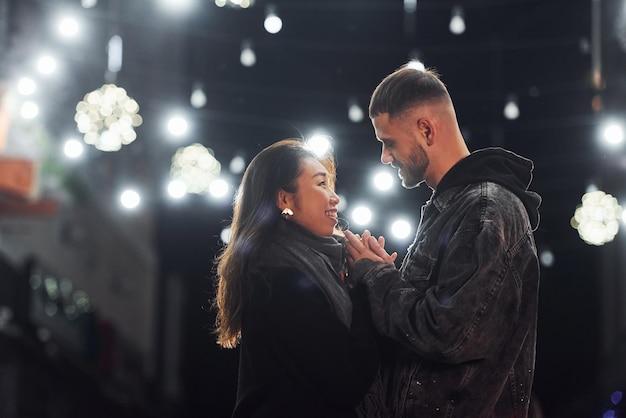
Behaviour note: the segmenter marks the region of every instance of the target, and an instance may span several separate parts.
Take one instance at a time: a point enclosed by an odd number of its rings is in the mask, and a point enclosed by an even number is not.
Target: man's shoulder
[[[522,202],[517,195],[508,188],[494,181],[483,181],[462,186],[458,186],[448,189],[438,197],[438,204],[444,206],[454,203],[465,205],[472,204],[486,204],[493,202],[511,203],[515,201]]]

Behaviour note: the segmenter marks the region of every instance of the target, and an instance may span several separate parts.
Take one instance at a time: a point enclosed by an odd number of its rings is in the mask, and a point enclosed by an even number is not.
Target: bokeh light
[[[213,151],[198,143],[178,149],[172,158],[172,162],[170,170],[170,178],[173,180],[179,180],[184,184],[188,193],[199,194],[203,194],[207,192],[213,180],[219,177],[221,170],[221,164],[214,156]]]
[[[578,232],[581,238],[587,243],[593,245],[602,245],[613,240],[618,231],[622,213],[622,209],[614,197],[599,190],[595,190],[584,194],[582,198],[582,202],[576,209],[574,215],[571,219],[571,224]]]
[[[84,147],[81,141],[72,138],[65,141],[63,148],[64,155],[71,159],[75,159],[81,156],[84,151]]]
[[[316,134],[306,141],[306,148],[310,150],[319,157],[326,155],[331,149],[331,137],[327,135],[320,134]]]
[[[384,191],[388,191],[393,187],[394,183],[394,177],[387,171],[379,171],[374,175],[373,179],[373,183],[377,190]]]
[[[127,209],[134,209],[138,207],[140,203],[141,199],[140,195],[136,190],[128,189],[123,191],[120,195],[120,202],[123,207]]]
[[[85,143],[93,145],[98,149],[104,151],[118,151],[124,145],[132,143],[137,137],[134,128],[140,126],[143,121],[138,112],[140,107],[135,100],[128,96],[125,89],[112,84],[105,84],[99,89],[86,94],[83,100],[78,103],[76,107],[75,121],[78,129],[83,134]]]
[[[410,223],[406,220],[402,219],[398,219],[392,223],[391,228],[391,232],[394,237],[398,239],[404,240],[410,236],[412,232],[412,228]]]
[[[352,220],[358,225],[363,226],[369,224],[373,217],[373,215],[371,211],[368,207],[364,206],[357,206],[353,209],[352,214]]]

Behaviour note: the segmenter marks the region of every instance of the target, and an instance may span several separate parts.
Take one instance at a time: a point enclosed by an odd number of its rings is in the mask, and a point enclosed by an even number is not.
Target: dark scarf
[[[344,266],[343,245],[334,237],[320,237],[312,233],[295,223],[281,218],[277,227],[262,250],[259,258],[261,265],[270,267],[283,266],[293,267],[303,272],[313,279],[322,290],[336,315],[346,326],[350,329],[352,314],[352,305],[348,294],[346,285],[341,281],[340,276]]]

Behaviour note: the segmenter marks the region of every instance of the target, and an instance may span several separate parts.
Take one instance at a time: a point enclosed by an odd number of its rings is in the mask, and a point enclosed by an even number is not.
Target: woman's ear
[[[276,203],[280,211],[281,211],[286,208],[289,207],[289,197],[287,192],[282,189],[280,189],[277,196],[277,201]]]

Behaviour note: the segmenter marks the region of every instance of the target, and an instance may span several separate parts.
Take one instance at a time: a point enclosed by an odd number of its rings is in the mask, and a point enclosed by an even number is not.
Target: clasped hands
[[[397,257],[397,253],[388,254],[384,248],[385,244],[385,238],[379,235],[378,239],[371,235],[370,231],[366,230],[363,232],[362,236],[353,233],[348,230],[344,230],[345,240],[344,240],[347,252],[347,257],[349,265],[352,266],[358,261],[362,259],[369,259],[373,261],[394,264]]]

